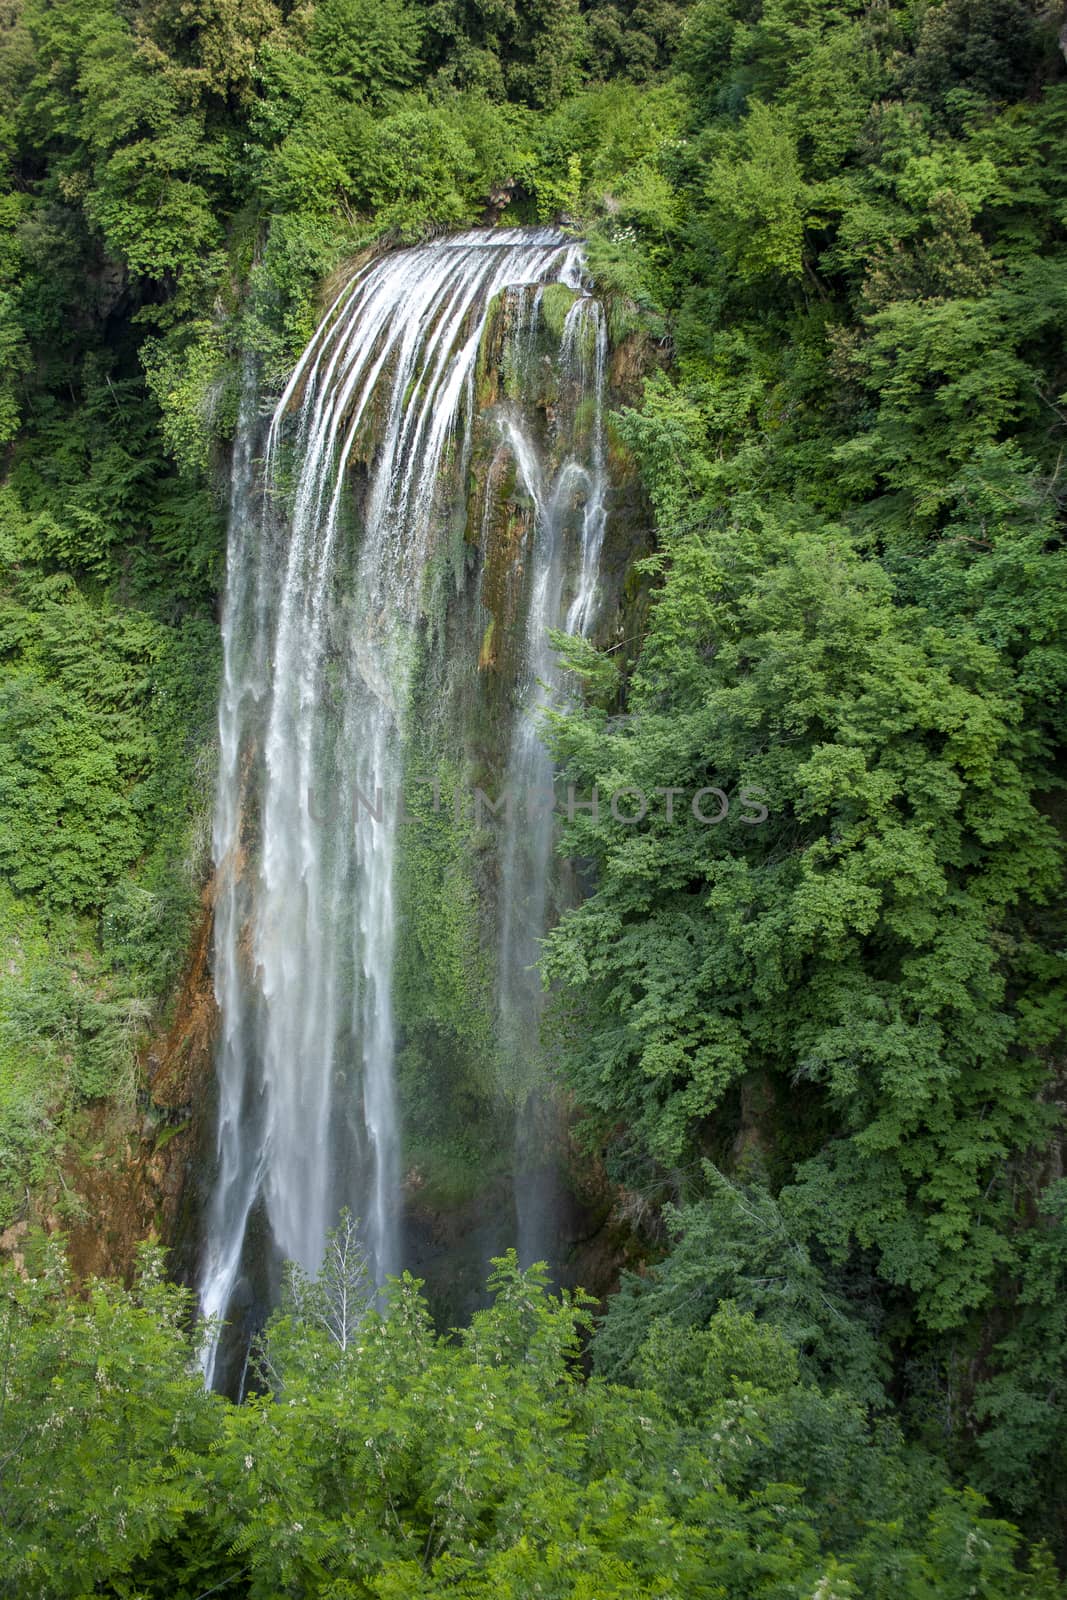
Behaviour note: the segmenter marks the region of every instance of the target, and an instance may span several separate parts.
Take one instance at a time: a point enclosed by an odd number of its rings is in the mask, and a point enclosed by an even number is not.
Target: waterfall
[[[520,477],[534,504],[534,542],[523,668],[508,765],[508,790],[513,799],[502,855],[498,990],[501,1039],[507,1059],[516,1065],[525,1094],[517,1126],[515,1165],[517,1240],[521,1260],[552,1259],[554,1177],[545,1160],[546,1112],[551,1129],[551,1104],[542,1096],[536,1059],[543,997],[538,961],[541,941],[550,919],[554,824],[552,762],[539,734],[542,715],[565,693],[549,630],[584,635],[593,621],[600,559],[606,523],[607,480],[604,438],[604,398],[607,332],[602,306],[589,295],[576,298],[564,321],[558,364],[562,382],[561,403],[553,437],[547,442],[555,462],[543,462],[520,413],[507,418],[507,437]],[[569,530],[576,521],[578,550],[573,592],[565,598]],[[578,412],[590,405],[592,413],[583,429]],[[525,317],[519,326],[526,332],[535,324]]]
[[[475,426],[477,365],[488,325],[502,304],[519,311],[508,338],[520,356],[534,338],[543,286],[562,285],[573,295],[557,352],[562,389],[556,442],[540,449],[519,397],[501,408],[499,449],[511,452],[534,510],[525,625],[508,768],[508,786],[520,790],[552,779],[534,723],[558,679],[546,629],[585,630],[593,617],[605,502],[603,399],[606,335],[601,307],[583,290],[580,248],[552,229],[477,231],[386,254],[357,273],[331,304],[265,427],[248,384],[235,443],[223,622],[224,672],[219,714],[220,768],[214,830],[216,878],[215,988],[219,1007],[217,1177],[206,1220],[199,1302],[204,1316],[248,1324],[283,1257],[314,1271],[341,1205],[359,1215],[377,1283],[400,1268],[400,1148],[393,983],[397,942],[396,878],[406,752],[418,743],[412,700],[436,644],[432,624],[446,580],[448,531],[464,518]],[[512,822],[502,843],[499,979],[501,1030],[538,1018],[534,965],[547,914],[552,829],[548,818],[524,839]],[[228,1354],[217,1336],[204,1356],[207,1382],[223,1382],[247,1345],[247,1326]]]
[[[565,455],[551,479],[519,417],[508,418],[507,437],[521,478],[533,502],[535,513],[531,592],[527,616],[523,675],[509,761],[509,790],[518,802],[512,809],[503,853],[500,970],[501,1019],[505,1034],[526,1042],[540,1012],[541,986],[536,969],[539,941],[544,932],[553,829],[551,806],[537,803],[534,797],[552,795],[552,763],[539,735],[540,716],[559,697],[560,676],[549,633],[553,628],[581,636],[591,624],[606,517],[606,480],[603,432],[603,398],[607,335],[601,306],[589,296],[577,299],[565,319],[560,359],[565,388],[574,403],[592,399],[591,441],[583,440],[565,413],[556,430],[581,453]],[[577,511],[580,521],[578,572],[572,597],[563,605],[567,521]]]

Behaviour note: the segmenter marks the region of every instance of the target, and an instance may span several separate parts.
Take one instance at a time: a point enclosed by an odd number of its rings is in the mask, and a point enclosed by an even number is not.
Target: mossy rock
[[[540,308],[543,323],[557,343],[561,340],[567,315],[580,296],[579,292],[562,283],[551,283],[544,288],[541,295]]]

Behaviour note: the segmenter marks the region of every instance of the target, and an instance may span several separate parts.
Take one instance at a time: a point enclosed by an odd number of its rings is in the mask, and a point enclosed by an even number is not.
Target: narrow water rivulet
[[[521,1130],[541,1094],[537,1045],[541,998],[537,944],[557,910],[551,813],[530,800],[552,787],[552,765],[536,731],[546,705],[566,694],[548,632],[586,633],[595,624],[607,502],[604,400],[608,342],[603,310],[585,284],[579,246],[551,229],[478,231],[383,255],[355,275],[328,310],[267,422],[249,382],[234,448],[219,726],[221,759],[213,838],[217,868],[215,986],[221,1017],[218,1068],[217,1174],[206,1217],[200,1284],[201,1312],[231,1325],[207,1350],[207,1380],[235,1388],[250,1330],[270,1299],[281,1259],[314,1270],[342,1205],[362,1219],[365,1245],[378,1283],[405,1265],[402,1192],[405,1153],[398,1081],[397,967],[402,941],[419,939],[418,915],[400,910],[397,867],[405,848],[405,805],[415,757],[443,739],[465,749],[491,720],[483,677],[499,676],[501,785],[508,798],[494,841],[493,904],[480,912],[492,969],[493,1052],[501,1095],[516,1107],[514,1232],[524,1254],[541,1253],[551,1203]],[[499,492],[508,495],[515,539],[507,576],[510,610],[496,619],[485,611],[484,539]],[[458,610],[496,639],[493,648],[446,623]],[[485,387],[490,358],[510,376]]]

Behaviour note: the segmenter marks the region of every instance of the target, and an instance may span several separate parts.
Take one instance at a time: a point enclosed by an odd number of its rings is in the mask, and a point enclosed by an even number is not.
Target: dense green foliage
[[[1063,1248],[1056,1150],[1064,1008],[1060,802],[1067,626],[1063,508],[1065,189],[1057,152],[1067,114],[1067,84],[1049,17],[1024,4],[833,6],[790,0],[704,0],[687,16],[678,57],[688,102],[682,136],[655,167],[671,201],[601,226],[592,251],[609,280],[636,287],[673,331],[676,361],[616,423],[641,462],[659,533],[653,616],[620,716],[613,657],[572,656],[591,689],[588,710],[556,721],[551,737],[568,778],[582,791],[678,789],[673,822],[660,801],[641,825],[579,814],[564,845],[593,864],[597,891],[563,921],[550,942],[549,971],[561,984],[562,1070],[617,1175],[636,1186],[665,1181],[691,1206],[665,1273],[683,1272],[711,1204],[698,1158],[742,1148],[796,1249],[836,1280],[864,1327],[877,1326],[903,1415],[1038,1525],[1063,1518],[1061,1408],[1067,1347],[1052,1311]],[[770,813],[762,825],[698,822],[688,798],[708,785],[760,792]],[[736,1226],[725,1231],[745,1260],[754,1256]]]
[[[680,790],[637,825],[581,812],[564,834],[594,890],[549,942],[557,1066],[613,1179],[669,1208],[659,1265],[625,1282],[594,1337],[589,1383],[572,1367],[584,1313],[501,1266],[494,1304],[458,1342],[435,1338],[411,1283],[340,1352],[298,1284],[263,1353],[269,1392],[239,1410],[201,1393],[181,1328],[185,1306],[151,1262],[133,1295],[100,1285],[72,1303],[57,1264],[27,1284],[5,1279],[0,1381],[4,1593],[428,1595],[1041,1596],[1055,1589],[962,1485],[1063,1550],[1067,1217],[1057,1144],[1063,1023],[1062,766],[1067,565],[1062,541],[1067,302],[1067,82],[1053,12],[1035,0],[534,0],[0,0],[0,1227],[31,1208],[86,1103],[135,1094],[137,1042],[164,1005],[185,948],[201,873],[224,519],[217,492],[246,359],[272,389],[310,328],[331,272],[367,245],[492,218],[581,222],[616,340],[658,341],[663,366],[614,422],[612,448],[637,459],[654,516],[651,619],[631,675],[617,652],[567,646],[588,703],[550,730],[561,765],[579,790]],[[447,886],[450,922],[428,951],[438,1011],[412,1009],[411,1030],[480,1048],[487,979],[470,947],[473,885],[435,840],[402,888],[410,904]],[[700,822],[688,799],[707,787],[762,793],[767,821]]]
[[[436,1336],[414,1279],[395,1280],[384,1313],[370,1308],[365,1273],[346,1220],[331,1240],[323,1275],[312,1283],[298,1274],[259,1351],[264,1390],[239,1407],[203,1390],[182,1328],[186,1296],[162,1282],[160,1253],[146,1248],[133,1291],[94,1282],[82,1304],[68,1299],[60,1257],[53,1249],[39,1278],[0,1277],[0,1341],[5,1387],[0,1397],[0,1594],[79,1597],[88,1593],[190,1600],[212,1590],[255,1597],[544,1597],[548,1600],[769,1599],[791,1596],[908,1600],[1050,1600],[1058,1587],[1044,1553],[1017,1569],[1013,1530],[987,1515],[978,1497],[951,1491],[937,1462],[884,1425],[870,1426],[854,1399],[805,1382],[789,1339],[726,1301],[704,1331],[698,1384],[679,1382],[678,1366],[693,1362],[687,1345],[636,1388],[579,1378],[574,1365],[587,1316],[580,1298],[547,1296],[541,1269],[520,1273],[513,1254],[494,1263],[490,1303],[457,1338]]]

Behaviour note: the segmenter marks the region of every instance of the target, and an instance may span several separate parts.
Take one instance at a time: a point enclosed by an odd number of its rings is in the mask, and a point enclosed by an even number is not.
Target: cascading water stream
[[[527,1097],[517,1123],[515,1169],[516,1214],[520,1260],[553,1259],[553,1178],[545,1163],[544,1113],[549,1108],[540,1091],[536,1063],[543,995],[539,966],[540,943],[549,922],[553,851],[552,762],[539,734],[543,713],[566,693],[550,631],[585,636],[594,620],[599,566],[606,524],[607,486],[604,415],[607,332],[602,306],[590,296],[581,295],[566,314],[558,360],[562,398],[554,443],[557,455],[554,474],[542,460],[519,415],[507,419],[507,439],[521,479],[534,504],[534,532],[531,589],[526,625],[525,660],[509,757],[508,792],[513,798],[502,854],[498,995],[501,1041],[507,1058],[520,1065]],[[584,428],[576,414],[583,406],[592,410]],[[572,592],[564,604],[567,573],[574,573]],[[524,317],[521,328],[532,331],[534,323]]]
[[[395,877],[402,783],[418,663],[426,653],[443,537],[465,498],[472,439],[476,362],[491,311],[502,293],[524,308],[511,337],[525,340],[537,319],[538,286],[561,282],[578,296],[564,323],[559,359],[572,413],[582,397],[593,399],[582,451],[567,453],[553,475],[541,462],[519,404],[508,408],[505,437],[535,508],[533,561],[508,785],[522,789],[552,775],[534,724],[556,673],[546,629],[585,631],[592,616],[604,522],[603,392],[606,339],[601,308],[582,291],[580,250],[560,234],[544,229],[477,232],[381,256],[342,290],[301,358],[263,436],[249,385],[235,445],[223,634],[224,672],[219,718],[221,756],[214,839],[217,868],[215,987],[222,1020],[218,1059],[218,1173],[206,1220],[200,1303],[205,1317],[249,1323],[274,1264],[287,1257],[314,1271],[341,1205],[361,1217],[376,1280],[400,1269],[400,1144],[394,1079],[396,1034],[392,991],[397,932]],[[525,852],[509,827],[502,870],[506,906],[500,954],[501,1013],[531,1017],[536,940],[544,930],[551,845],[550,822]],[[247,1346],[247,1327],[206,1347],[206,1380],[230,1383]]]

